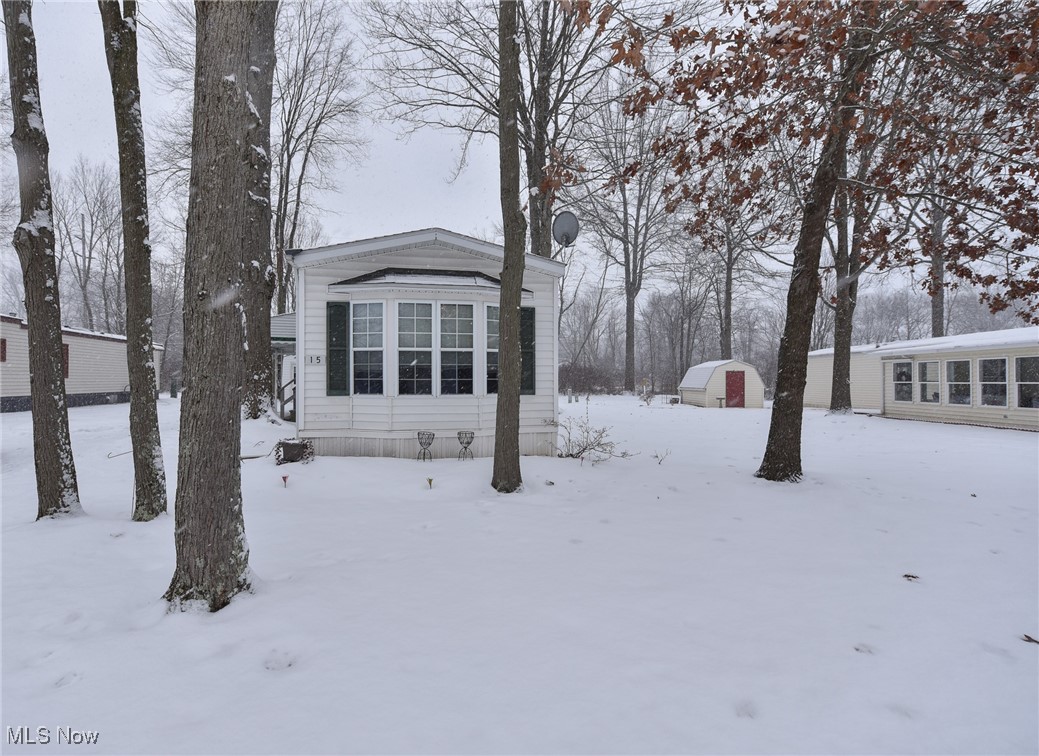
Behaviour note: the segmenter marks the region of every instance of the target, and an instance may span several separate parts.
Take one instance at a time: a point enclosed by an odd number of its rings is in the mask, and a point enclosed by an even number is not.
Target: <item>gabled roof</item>
[[[384,268],[379,270],[334,283],[329,285],[329,292],[343,292],[355,290],[388,290],[458,292],[456,291],[500,292],[501,284],[499,279],[481,272],[440,269],[420,269]],[[533,298],[533,293],[527,289],[521,289],[524,298]]]
[[[1034,346],[1039,348],[1039,326],[949,336],[852,346],[852,353],[872,353],[884,358],[929,352],[960,351],[964,350],[1024,346]],[[811,351],[810,356],[833,355],[833,348]]]
[[[728,359],[730,360],[719,360],[702,363],[688,369],[679,386],[680,389],[704,389],[717,368],[728,364],[740,362],[736,360]]]
[[[288,251],[293,267],[304,268],[364,258],[404,250],[438,249],[459,252],[499,263],[504,260],[504,248],[500,245],[478,239],[439,228],[429,228],[420,230],[326,246],[307,250]],[[561,277],[565,266],[561,262],[527,253],[525,257],[526,268],[557,277]]]

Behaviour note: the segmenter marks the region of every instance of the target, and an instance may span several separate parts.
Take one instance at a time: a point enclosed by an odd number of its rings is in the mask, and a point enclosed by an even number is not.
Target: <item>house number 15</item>
[[[324,355],[307,355],[307,364],[319,365],[323,363],[323,359]]]

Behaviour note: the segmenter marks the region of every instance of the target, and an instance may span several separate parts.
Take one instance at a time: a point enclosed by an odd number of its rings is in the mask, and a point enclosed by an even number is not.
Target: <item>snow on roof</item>
[[[870,352],[882,357],[889,356],[929,352],[1024,346],[1039,346],[1039,326],[1028,327],[922,339],[908,340],[878,344],[855,345],[851,349],[852,353],[863,353]],[[832,355],[834,350],[831,348],[811,351],[808,356]]]
[[[127,338],[125,335],[105,332],[76,327],[65,326],[63,325],[61,330],[63,334],[71,336],[111,341],[126,342]],[[0,316],[4,322],[20,325],[19,326],[24,329],[28,329],[28,320],[14,315]],[[153,342],[152,346],[153,350],[164,351],[164,345]]]
[[[680,389],[704,389],[716,369],[721,366],[738,361],[729,359],[730,360],[719,360],[701,363],[688,369],[679,386]]]

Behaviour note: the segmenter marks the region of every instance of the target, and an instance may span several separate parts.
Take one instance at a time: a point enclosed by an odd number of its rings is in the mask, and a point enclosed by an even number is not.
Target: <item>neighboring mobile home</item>
[[[1039,431],[1039,326],[923,340],[886,345],[877,350],[883,369],[882,413],[888,417],[1025,429]]]
[[[1039,327],[1014,329],[853,347],[851,358],[852,403],[855,408],[876,411],[890,417],[1039,430]],[[832,379],[833,349],[809,353],[805,401],[807,407],[829,407]]]
[[[689,369],[678,386],[682,403],[703,407],[733,407],[762,408],[764,404],[764,386],[756,368],[748,363],[735,360],[720,360],[702,363]]]
[[[473,432],[471,450],[477,457],[493,454],[498,374],[499,279],[505,250],[499,245],[434,228],[291,253],[297,292],[296,343],[296,415],[298,436],[312,441],[318,455],[416,457],[420,451],[416,433],[424,431],[436,434],[430,449],[434,457],[456,457],[460,451],[459,432]],[[557,290],[564,266],[559,262],[527,254],[524,275],[520,330],[522,361],[520,440],[522,454],[550,455],[555,452],[558,403]]]
[[[71,407],[129,401],[129,384],[125,336],[93,332],[82,329],[62,328],[62,335],[67,403]],[[31,410],[28,334],[28,324],[21,319],[13,316],[0,316],[0,412]],[[156,376],[160,372],[163,349],[161,345],[154,344],[152,353]]]

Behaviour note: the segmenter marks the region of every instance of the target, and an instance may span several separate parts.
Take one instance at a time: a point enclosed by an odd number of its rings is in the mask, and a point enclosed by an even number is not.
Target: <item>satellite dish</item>
[[[556,242],[565,247],[572,245],[576,240],[579,230],[579,225],[577,217],[571,211],[563,211],[556,216],[553,222],[552,229],[553,236]]]

